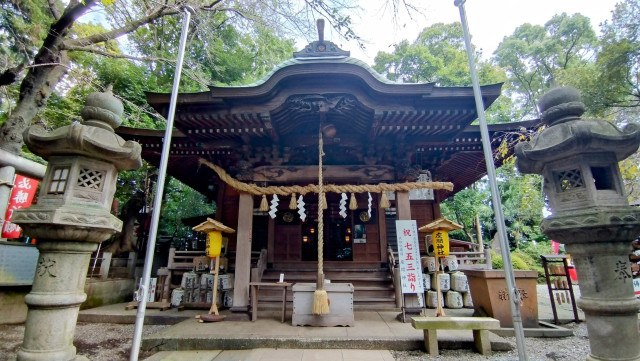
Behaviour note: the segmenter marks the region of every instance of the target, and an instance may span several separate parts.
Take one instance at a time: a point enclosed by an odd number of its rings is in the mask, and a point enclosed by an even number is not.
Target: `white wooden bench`
[[[412,317],[412,325],[415,329],[424,330],[424,337],[425,349],[430,355],[435,356],[439,354],[438,350],[437,333],[437,329],[472,330],[473,332],[474,343],[477,350],[480,354],[487,355],[491,355],[491,347],[488,330],[501,328],[498,320],[490,317]]]

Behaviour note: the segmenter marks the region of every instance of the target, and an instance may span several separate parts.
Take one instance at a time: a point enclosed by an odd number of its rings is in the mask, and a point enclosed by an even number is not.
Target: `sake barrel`
[[[198,280],[198,276],[196,273],[192,272],[185,272],[183,275],[181,285],[182,288],[187,289],[197,288],[199,287]]]
[[[440,290],[441,292],[445,292],[450,290],[450,275],[446,273],[441,273],[440,275],[439,273],[440,285]],[[431,287],[434,291],[436,289],[437,285],[436,276],[439,274],[435,273],[431,275]]]
[[[443,264],[443,268],[445,272],[452,272],[458,270],[458,266],[457,257],[454,255],[450,255],[445,257],[442,259]]]
[[[423,284],[425,292],[431,289],[431,279],[430,275],[426,274],[423,274]]]
[[[437,302],[437,291],[429,290],[427,293],[427,298],[426,302],[428,308],[436,308],[438,303]],[[441,299],[441,306],[444,306],[444,300],[442,296]]]
[[[223,306],[229,308],[231,308],[233,305],[233,291],[225,291],[223,297]]]
[[[454,309],[458,309],[463,308],[463,298],[461,294],[459,292],[449,290],[451,291],[446,292],[445,295],[445,306],[448,308]]]
[[[203,274],[200,278],[200,286],[201,290],[207,290],[209,291],[213,289],[213,284],[215,275],[209,274]]]
[[[182,302],[184,298],[184,289],[178,288],[177,288],[172,291],[171,298],[171,302],[170,302],[172,307],[178,307]]]
[[[436,272],[436,270],[435,257],[423,257],[425,260],[425,266],[422,268],[424,269],[426,268],[425,272],[431,273]]]
[[[466,308],[474,308],[473,301],[471,296],[471,292],[470,291],[468,292],[463,293],[463,306]]]
[[[455,291],[463,293],[463,292],[467,292],[469,289],[468,281],[467,277],[464,273],[460,272],[455,272],[451,274],[451,289]]]

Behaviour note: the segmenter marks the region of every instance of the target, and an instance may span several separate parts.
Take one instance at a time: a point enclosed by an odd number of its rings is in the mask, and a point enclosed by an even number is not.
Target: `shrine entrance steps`
[[[388,270],[380,268],[358,269],[343,268],[324,271],[325,279],[335,283],[351,283],[354,287],[354,310],[360,311],[369,310],[396,310],[395,293],[392,278]],[[279,282],[280,273],[284,273],[284,281],[291,283],[316,283],[317,270],[313,269],[298,270],[275,268],[266,270],[262,277],[262,282]],[[258,301],[258,309],[279,309],[282,304],[282,291],[265,288],[259,292]],[[290,288],[287,294],[287,307],[291,310],[293,302],[293,295]]]

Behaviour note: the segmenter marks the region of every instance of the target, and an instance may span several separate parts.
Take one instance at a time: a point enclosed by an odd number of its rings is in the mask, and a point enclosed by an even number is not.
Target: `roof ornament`
[[[315,58],[321,57],[334,58],[342,58],[350,56],[350,52],[340,49],[337,45],[332,42],[324,40],[324,19],[317,19],[318,41],[311,42],[302,50],[293,54],[294,59]]]

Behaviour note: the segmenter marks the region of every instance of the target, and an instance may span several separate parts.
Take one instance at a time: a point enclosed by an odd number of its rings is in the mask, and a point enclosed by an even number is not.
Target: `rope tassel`
[[[268,202],[266,196],[267,195],[262,195],[262,198],[259,210],[262,212],[266,212],[269,211],[269,207]]]
[[[356,210],[358,206],[357,205],[357,201],[355,197],[355,195],[352,191],[350,199],[349,208],[351,210]]]
[[[289,209],[293,210],[297,209],[297,200],[296,193],[292,193],[290,203],[289,205]]]
[[[380,204],[380,208],[386,209],[390,207],[391,206],[387,196],[386,193],[385,191],[381,192]]]

